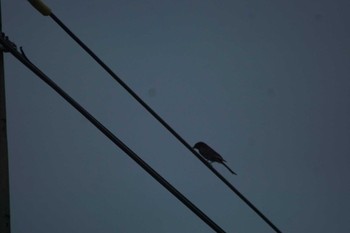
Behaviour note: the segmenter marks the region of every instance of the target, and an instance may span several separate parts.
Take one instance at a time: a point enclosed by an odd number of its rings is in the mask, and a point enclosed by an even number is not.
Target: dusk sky
[[[127,84],[191,145],[202,140],[219,152],[238,175],[233,175],[222,165],[214,163],[214,167],[242,193],[283,232],[313,233],[350,232],[350,10],[350,0],[308,0],[281,1],[269,0],[203,1],[111,1],[105,0],[63,1],[45,0],[53,13],[83,41]],[[12,233],[51,233],[74,232],[96,233],[122,232],[143,233],[214,232],[210,228],[109,140],[57,94],[10,54],[5,53],[5,69]],[[266,233],[274,231],[164,128],[96,63],[49,17],[44,17],[25,0],[1,1],[3,32],[46,74],[227,232],[238,233]]]

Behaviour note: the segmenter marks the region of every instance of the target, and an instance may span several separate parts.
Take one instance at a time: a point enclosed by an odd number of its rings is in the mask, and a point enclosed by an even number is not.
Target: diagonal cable
[[[120,78],[90,49],[51,11],[52,10],[39,0],[28,0],[39,12],[45,16],[49,16],[77,43],[102,67],[105,71],[127,91],[138,102],[155,118],[176,138],[190,151],[206,166],[223,182],[244,202],[259,216],[273,229],[277,232],[281,232],[270,220],[241,193],[226,179],[218,172],[197,152],[164,120],[147,104]]]
[[[108,138],[123,151],[140,166],[150,175],[171,193],[180,201],[216,232],[224,233],[225,231],[196,206],[164,178],[158,173],[149,165],[144,161],[133,151],[118,138],[101,123],[95,118],[77,102],[71,97],[29,60],[25,55],[21,47],[22,54],[17,51],[15,44],[8,40],[8,38],[2,33],[0,37],[0,42],[4,47],[8,51],[34,73],[43,81],[53,89],[79,112],[97,128]]]

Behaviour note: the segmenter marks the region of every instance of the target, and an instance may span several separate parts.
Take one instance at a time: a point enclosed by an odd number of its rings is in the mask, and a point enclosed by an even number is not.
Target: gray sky
[[[238,175],[233,177],[220,163],[213,165],[284,232],[350,232],[349,216],[350,202],[349,169],[350,139],[350,42],[349,22],[350,2],[346,0],[294,1],[253,0],[249,1],[75,1],[69,2],[46,0],[53,12],[69,27],[159,114],[191,144],[201,140],[206,142],[219,152]],[[5,54],[9,153],[10,161],[12,232],[59,233],[66,232],[213,232],[210,228],[185,207],[105,137],[60,97],[9,54]],[[2,1],[3,30],[17,46],[23,46],[28,57],[65,90],[224,229],[228,232],[273,232],[268,226],[174,138],[96,64],[49,18],[41,15],[25,0]]]

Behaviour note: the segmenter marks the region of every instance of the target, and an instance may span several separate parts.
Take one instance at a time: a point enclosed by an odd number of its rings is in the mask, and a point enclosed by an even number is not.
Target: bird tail
[[[222,163],[232,174],[237,175],[233,170],[224,163]]]

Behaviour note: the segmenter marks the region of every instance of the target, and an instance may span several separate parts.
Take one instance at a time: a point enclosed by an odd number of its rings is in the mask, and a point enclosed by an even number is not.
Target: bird
[[[202,156],[207,160],[210,162],[216,162],[220,163],[226,167],[231,173],[237,175],[232,169],[225,164],[226,161],[224,160],[222,156],[205,143],[200,141],[201,142],[197,142],[194,146],[193,149],[197,149]]]

